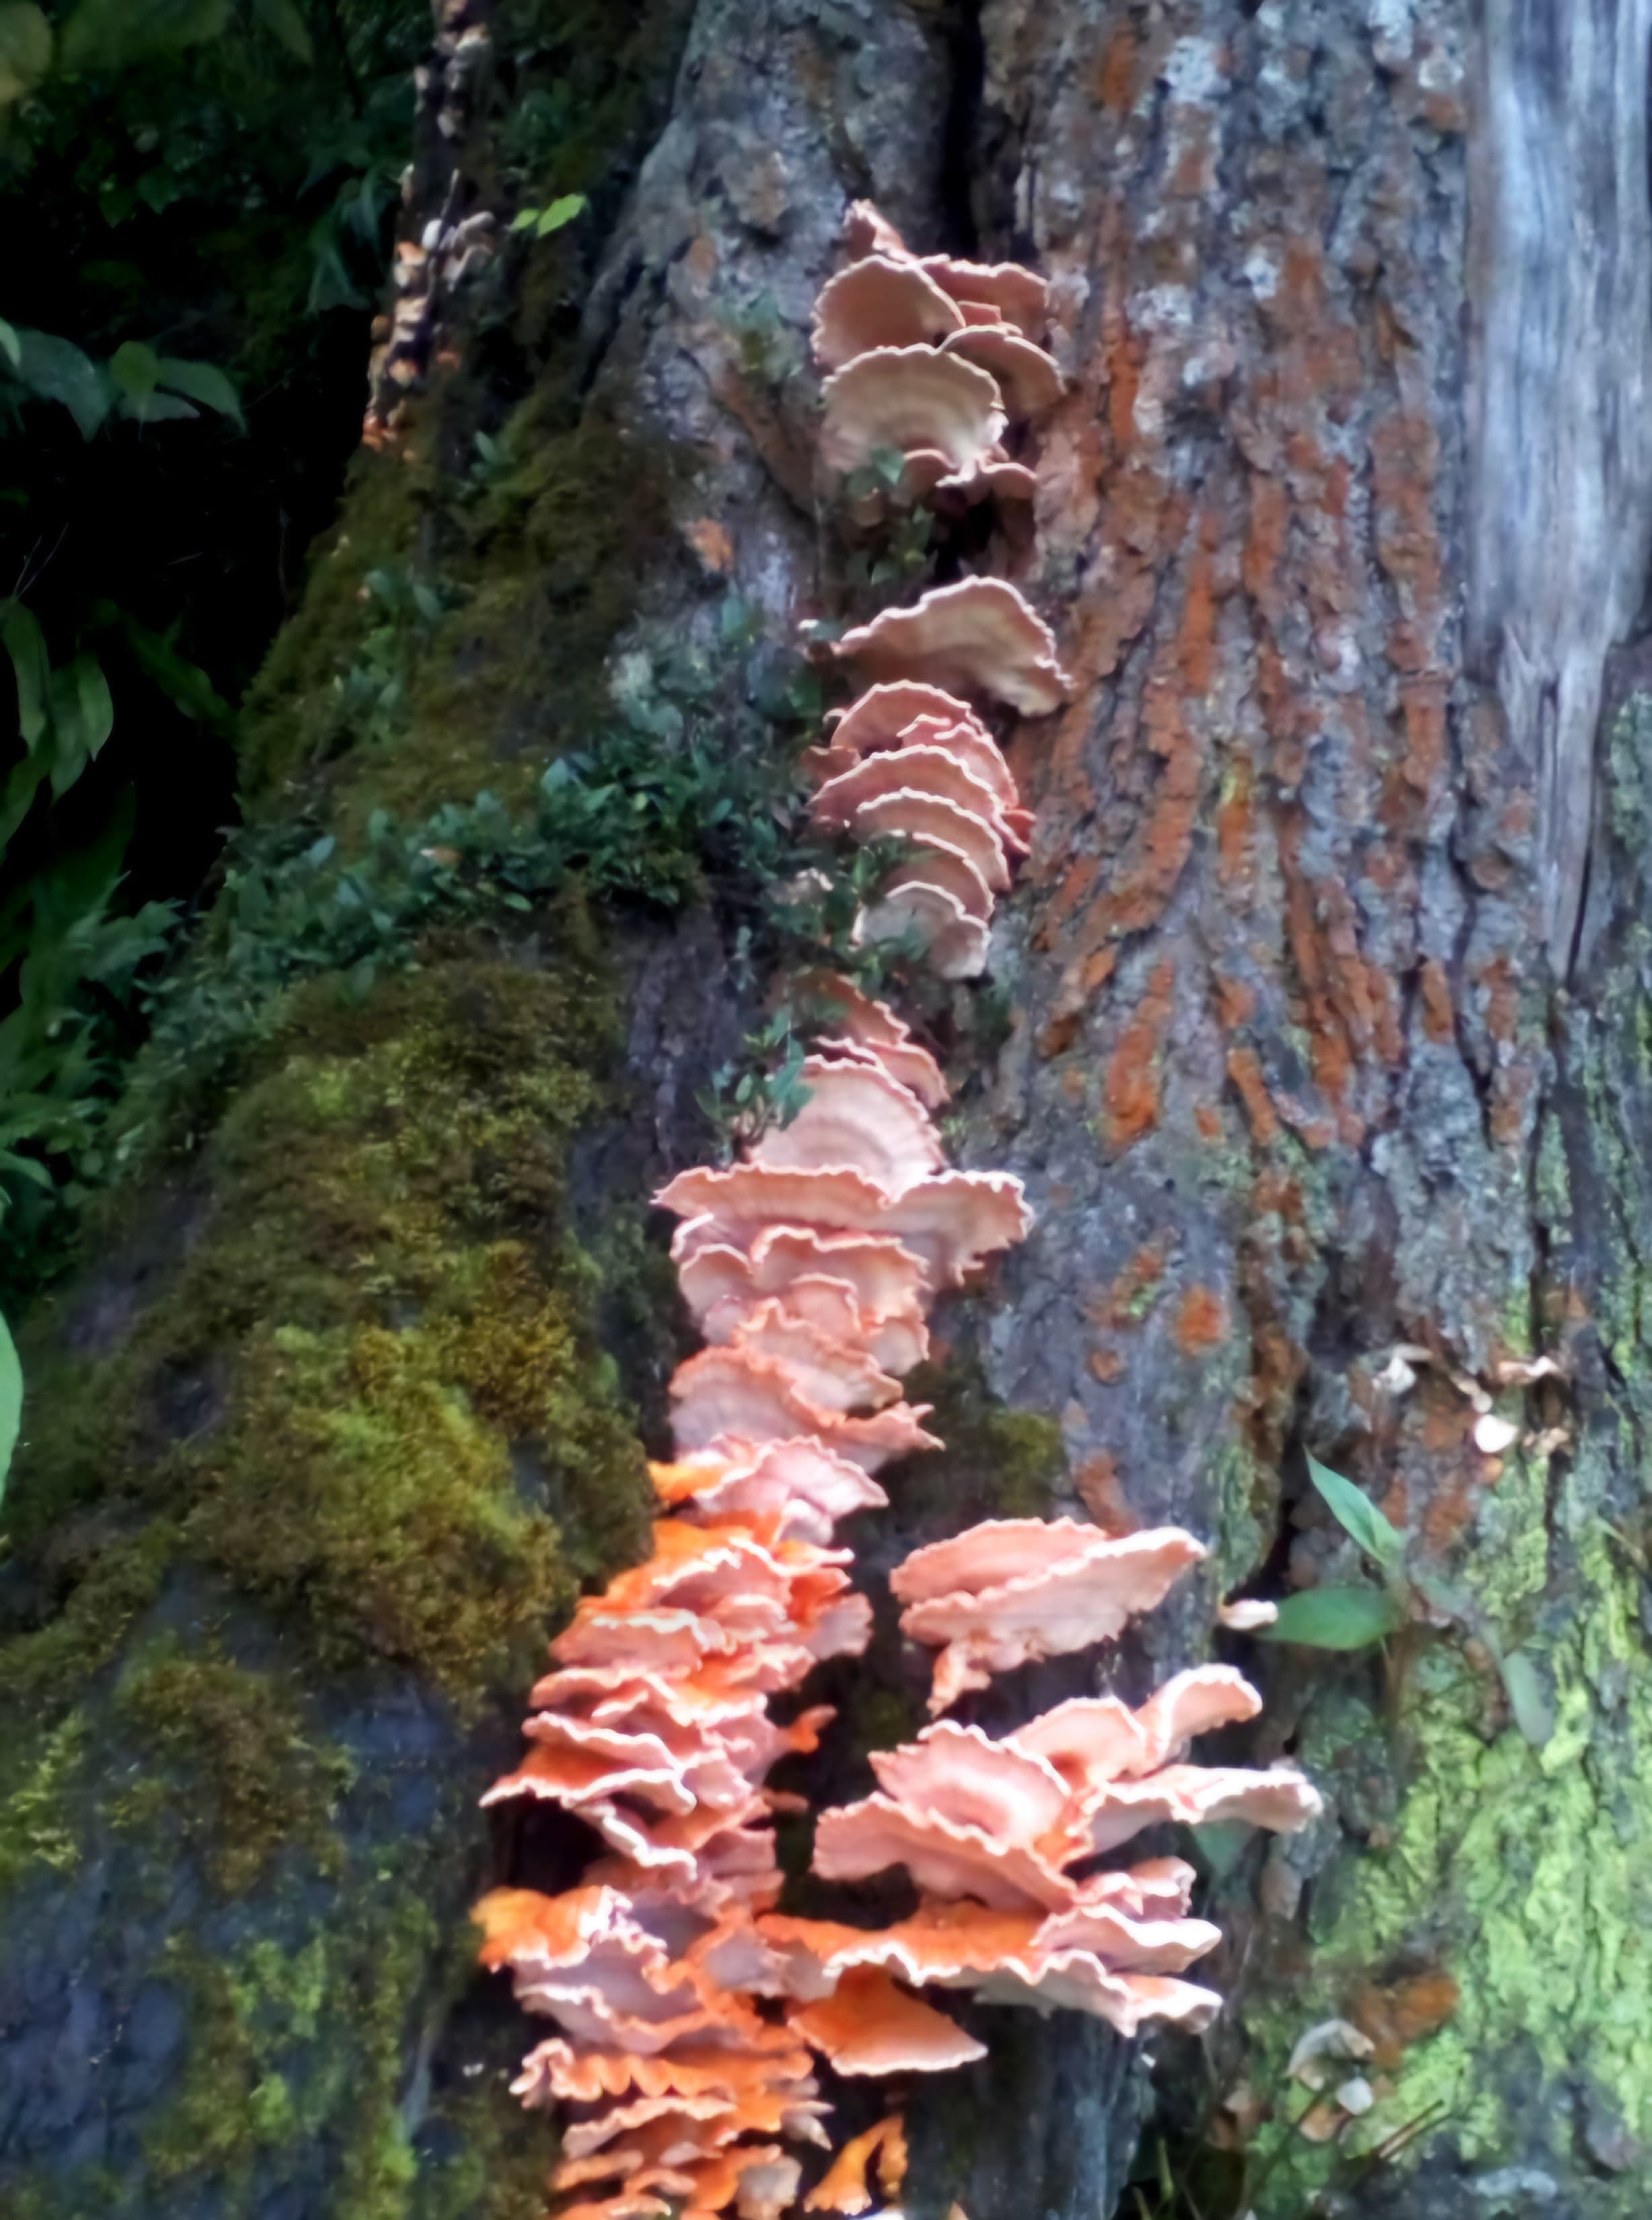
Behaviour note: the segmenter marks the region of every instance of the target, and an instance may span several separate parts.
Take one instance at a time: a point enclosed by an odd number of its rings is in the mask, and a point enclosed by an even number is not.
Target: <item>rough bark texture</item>
[[[1643,365],[1652,264],[1644,134],[1649,0],[698,0],[695,5],[500,11],[497,71],[467,90],[466,193],[498,206],[497,140],[548,41],[588,126],[586,232],[500,261],[394,453],[369,458],[257,705],[248,783],[265,823],[318,808],[350,841],[380,803],[417,813],[489,782],[511,800],[582,727],[616,647],[633,691],[674,645],[714,642],[732,590],[777,643],[843,589],[814,508],[806,323],[847,199],[870,195],[919,243],[1029,258],[1052,278],[1070,395],[1044,434],[1036,596],[1082,682],[1071,710],[1015,742],[1039,834],[995,957],[1009,1036],[988,1061],[957,1023],[968,1159],[1024,1173],[1041,1224],[990,1294],[949,1323],[1005,1405],[1059,1425],[1069,1494],[1111,1525],[1184,1521],[1215,1544],[1211,1569],[1115,1668],[1128,1692],[1204,1649],[1223,1587],[1362,1578],[1354,1550],[1301,1489],[1303,1444],[1369,1486],[1435,1598],[1386,1661],[1268,1651],[1265,1752],[1294,1746],[1332,1806],[1311,1840],[1207,1848],[1232,2010],[1206,2062],[1163,2049],[1166,2105],[1196,2142],[1226,2096],[1259,2161],[1235,2211],[1423,2216],[1637,2215],[1652,2148],[1652,1976],[1635,1861],[1652,1833],[1645,1434],[1652,713],[1632,654],[1652,518]],[[454,932],[347,1010],[318,988],[275,1011],[228,1093],[194,1104],[193,1167],[121,1203],[122,1246],[36,1331],[34,1376],[57,1401],[19,1482],[0,1683],[41,1723],[8,1763],[12,1817],[0,1839],[0,2192],[21,2216],[521,2216],[535,2211],[547,2137],[502,2098],[515,2021],[463,1980],[463,1901],[490,1864],[527,1878],[556,1844],[489,1845],[470,1805],[511,1732],[524,1649],[581,1578],[633,1547],[640,1489],[626,1394],[656,1419],[670,1317],[634,1215],[654,1169],[695,1156],[694,1089],[738,1038],[751,992],[727,916],[620,926],[559,910],[510,939]],[[1094,2026],[993,2014],[994,2062],[920,2104],[914,2214],[1102,2220],[1117,2204],[1142,2098],[1138,2061]],[[462,590],[420,663],[407,728],[373,745],[328,725],[334,678],[362,651],[357,586],[376,562],[418,560]],[[1306,2025],[1344,2012],[1375,2038],[1377,2106],[1342,2144],[1300,2136],[1284,2061]],[[920,1475],[874,1550],[1046,1481],[1040,1435],[955,1394],[974,1424],[944,1505]],[[885,1689],[846,1693],[861,1739],[897,1735],[908,1692],[884,1641]],[[512,408],[509,477],[460,496],[476,430]],[[1476,1381],[1529,1438],[1497,1458],[1474,1445]],[[1562,1374],[1525,1391],[1497,1368],[1542,1351]],[[1396,1341],[1431,1350],[1406,1389],[1387,1364]]]

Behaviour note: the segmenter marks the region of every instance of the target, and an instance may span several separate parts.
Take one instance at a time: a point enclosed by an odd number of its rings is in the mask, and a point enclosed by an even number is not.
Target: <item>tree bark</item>
[[[1636,650],[1652,522],[1645,358],[1652,261],[1645,119],[1651,0],[702,0],[626,9],[500,11],[493,56],[421,159],[411,235],[449,199],[498,210],[498,153],[545,50],[602,127],[579,242],[505,252],[420,334],[423,399],[360,478],[260,695],[249,778],[265,825],[319,809],[352,840],[381,801],[416,814],[569,744],[622,655],[633,679],[684,641],[713,645],[731,593],[776,646],[842,595],[814,506],[807,321],[849,199],[872,197],[915,245],[1030,260],[1050,278],[1069,396],[1042,432],[1037,553],[1025,579],[1080,682],[1069,711],[1014,738],[1038,836],[994,951],[1008,1037],[966,1074],[964,1160],[1022,1173],[1040,1225],[991,1288],[947,1322],[1005,1406],[1057,1422],[1066,1460],[1055,1501],[1120,1527],[1182,1522],[1212,1543],[1208,1572],[1102,1672],[1129,1695],[1207,1650],[1219,1595],[1368,1578],[1302,1472],[1304,1448],[1360,1481],[1406,1537],[1413,1623],[1380,1656],[1224,1643],[1268,1690],[1258,1750],[1305,1762],[1330,1807],[1311,1837],[1202,1847],[1231,2008],[1205,2052],[1155,2044],[1166,2131],[1204,2216],[1639,2214],[1652,2137],[1643,2058],[1652,1991],[1636,1861],[1652,1824],[1645,1327],[1652,670]],[[528,2215],[551,2145],[503,2097],[514,2016],[461,1978],[466,1894],[557,1847],[485,1839],[473,1798],[512,1742],[527,1631],[634,1544],[641,1479],[623,1395],[655,1424],[676,1329],[637,1227],[651,1181],[699,1151],[695,1094],[756,1007],[729,914],[714,901],[677,927],[534,920],[516,938],[437,939],[418,977],[368,983],[348,1020],[310,989],[194,1110],[193,1157],[119,1201],[121,1240],[35,1329],[37,1416],[16,1495],[0,1684],[37,1713],[0,1843],[0,2186],[22,2215]],[[1100,2220],[1119,2207],[1142,2107],[1144,2061],[1088,2022],[997,2014],[990,2064],[917,2103],[914,2215]],[[419,663],[408,729],[326,756],[316,706],[360,645],[356,587],[381,560],[452,571],[464,596]],[[398,1473],[435,1426],[471,1493],[366,1477],[396,1549],[335,1543],[367,1431]],[[1363,2031],[1368,2112],[1287,2078],[1299,2036],[1331,2017]],[[477,508],[474,434],[511,413],[516,476]],[[286,1486],[324,1543],[263,1543]],[[524,1411],[507,1383],[537,1365],[558,1400]],[[623,1377],[585,1396],[602,1344]],[[569,1078],[607,1060],[601,1100]],[[205,1832],[165,1799],[202,1795]]]

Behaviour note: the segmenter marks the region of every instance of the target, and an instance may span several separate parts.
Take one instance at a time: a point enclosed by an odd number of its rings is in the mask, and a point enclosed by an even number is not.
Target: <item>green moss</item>
[[[906,1516],[920,1518],[929,1512],[944,1512],[954,1527],[967,1524],[972,1516],[1039,1517],[1046,1514],[1067,1470],[1067,1459],[1059,1422],[1041,1413],[1010,1408],[993,1399],[976,1362],[954,1352],[913,1369],[904,1384],[908,1400],[934,1406],[926,1425],[945,1445],[942,1452],[923,1456],[897,1468],[890,1483]]]
[[[577,402],[567,371],[554,368],[508,420],[498,440],[503,464],[477,502],[454,517],[443,551],[443,578],[457,605],[434,628],[409,674],[408,714],[391,745],[359,750],[340,766],[330,808],[345,837],[356,836],[373,808],[406,818],[486,787],[509,807],[525,805],[550,753],[588,738],[608,714],[603,658],[635,608],[639,582],[665,538],[670,453]]]
[[[390,453],[362,449],[350,468],[338,527],[321,537],[312,554],[305,590],[298,608],[281,630],[243,705],[240,745],[244,790],[266,809],[290,808],[294,784],[346,741],[340,708],[340,684],[376,620],[367,576],[408,563],[435,497],[433,475]]]
[[[270,1863],[288,1848],[305,1853],[323,1873],[337,1874],[341,1855],[332,1830],[340,1793],[349,1786],[354,1770],[344,1755],[312,1738],[298,1691],[284,1675],[246,1668],[211,1649],[189,1651],[170,1634],[146,1646],[128,1662],[116,1688],[116,1711],[128,1756],[140,1769],[106,1799],[105,1810],[117,1830],[138,1832],[152,1847],[167,1840],[192,1842],[221,1887],[231,1894],[244,1893],[262,1878]]]
[[[12,1746],[0,1762],[0,1895],[9,1890],[28,1873],[42,1866],[58,1873],[71,1871],[80,1859],[75,1831],[65,1823],[66,1799],[84,1778],[88,1726],[82,1712],[72,1712],[33,1748]]]
[[[439,2095],[420,2140],[421,2170],[412,2202],[413,2220],[543,2220],[546,2202],[546,2179],[554,2149],[552,2130],[543,2114],[526,2111],[509,2091],[521,2044],[512,2030],[508,2061],[489,2055],[472,2085]]]
[[[1406,1780],[1393,1818],[1316,1898],[1313,1978],[1247,2016],[1252,2086],[1283,2092],[1283,2061],[1304,2026],[1351,2007],[1362,1987],[1427,1967],[1450,1975],[1459,1999],[1445,2025],[1406,2049],[1381,2102],[1353,2131],[1340,2156],[1278,2128],[1279,2155],[1256,2208],[1263,2220],[1296,2220],[1304,2198],[1404,2123],[1436,2109],[1443,2134],[1470,2169],[1549,2159],[1558,2178],[1572,2173],[1576,2130],[1571,2107],[1545,2097],[1563,2083],[1589,2089],[1604,2117],[1643,2144],[1652,2142],[1652,1953],[1642,1908],[1641,1848],[1652,1835],[1652,1699],[1644,1671],[1638,1582],[1592,1518],[1577,1517],[1567,1538],[1576,1554],[1570,1606],[1549,1606],[1541,1538],[1546,1474],[1540,1464],[1505,1474],[1510,1497],[1504,1528],[1474,1559],[1489,1569],[1483,1598],[1512,1639],[1535,1624],[1527,1649],[1552,1692],[1556,1729],[1540,1750],[1509,1726],[1495,1731],[1496,1693],[1452,1643],[1431,1646],[1411,1673],[1400,1730]],[[1337,1776],[1341,1730],[1334,1712],[1314,1717],[1301,1753],[1312,1771]],[[1644,2209],[1642,2187],[1628,2174],[1598,2186],[1589,2214],[1627,2220]]]
[[[407,2036],[422,1999],[432,1995],[438,1932],[428,1909],[412,1891],[375,1884],[346,1899],[330,1919],[291,1950],[265,1938],[226,1962],[184,1941],[174,1942],[166,1971],[190,2000],[191,2043],[168,2104],[146,2135],[146,2157],[158,2181],[180,2183],[203,2173],[222,2186],[228,2214],[244,2213],[266,2186],[271,2167],[327,2136],[327,2176],[335,2185],[320,2209],[338,2220],[402,2220],[415,2167],[401,2106]]]
[[[88,1524],[78,1555],[72,1548],[79,1528],[72,1518],[59,1538],[72,1546],[57,1559],[69,1590],[40,1624],[0,1644],[0,1701],[19,1718],[59,1715],[115,1654],[132,1622],[155,1600],[176,1544],[176,1530],[170,1520],[159,1518],[135,1532],[92,1518]],[[96,1489],[97,1480],[81,1461],[82,1444],[97,1431],[89,1410],[65,1413],[65,1432],[74,1445],[65,1460],[65,1505],[72,1511],[79,1498]],[[14,1540],[26,1538],[28,1526],[47,1523],[37,1511],[34,1521],[8,1516]]]
[[[640,1542],[648,1494],[642,1452],[591,1322],[602,1283],[565,1230],[564,1157],[572,1134],[598,1105],[610,1022],[608,998],[569,928],[557,973],[529,971],[484,950],[457,951],[354,1006],[321,986],[301,995],[210,1151],[211,1215],[122,1350],[100,1365],[62,1360],[37,1376],[40,1412],[10,1505],[20,1540],[84,1531],[85,1561],[51,1620],[0,1651],[0,1683],[74,1699],[76,1672],[102,1661],[175,1558],[191,1561],[290,1615],[317,1667],[391,1657],[415,1668],[465,1706],[511,1681],[548,1615],[565,1608],[578,1577]],[[140,1541],[129,1530],[146,1510],[162,1514]]]

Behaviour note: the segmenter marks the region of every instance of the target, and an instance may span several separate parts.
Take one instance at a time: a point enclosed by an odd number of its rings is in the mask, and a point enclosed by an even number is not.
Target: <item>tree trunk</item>
[[[1652,527],[1646,0],[613,0],[485,13],[459,0],[427,93],[408,237],[440,215],[542,204],[516,154],[550,100],[578,223],[438,276],[375,370],[375,439],[249,714],[250,846],[132,1096],[132,1157],[81,1279],[33,1327],[29,1431],[0,1580],[0,1687],[28,1723],[0,1779],[0,2191],[21,2218],[531,2216],[552,2144],[503,2088],[525,2033],[506,2003],[465,1980],[464,1903],[491,1875],[554,1880],[555,1841],[488,1839],[473,1802],[514,1738],[538,1643],[577,1585],[635,1550],[646,1494],[631,1406],[652,1444],[677,1337],[646,1194],[706,1145],[695,1094],[753,1020],[747,895],[717,883],[689,911],[433,908],[418,959],[294,963],[318,830],[352,857],[488,784],[508,809],[618,696],[646,709],[674,654],[756,636],[718,708],[732,733],[801,620],[843,600],[814,505],[807,321],[849,199],[870,196],[917,246],[1029,259],[1051,279],[1069,396],[1043,431],[1033,596],[1080,681],[1071,708],[1014,739],[1038,838],[994,946],[1002,1043],[959,1007],[938,1015],[964,1078],[965,1161],[1020,1171],[1040,1221],[985,1298],[957,1306],[945,1388],[980,1424],[953,1456],[953,1516],[1009,1500],[1055,1421],[1065,1456],[1050,1501],[1119,1526],[1183,1522],[1212,1543],[1209,1568],[1115,1668],[1127,1693],[1209,1650],[1218,1598],[1369,1577],[1305,1481],[1304,1448],[1360,1481],[1406,1537],[1411,1624],[1380,1653],[1224,1643],[1268,1690],[1260,1750],[1294,1752],[1327,1793],[1309,1837],[1202,1845],[1231,2009],[1206,2049],[1155,2044],[1169,2167],[1204,2217],[1638,2215],[1652,2152],[1640,1845],[1652,1836],[1651,1531],[1637,1473],[1652,1398],[1639,1288],[1650,1256],[1652,670],[1634,651]],[[992,2014],[992,2061],[916,2107],[914,2215],[1102,2220],[1119,2205],[1143,2105],[1144,2061],[1091,2022]],[[1368,2047],[1313,2092],[1286,2073],[1299,2037],[1342,2017]],[[436,595],[422,618],[381,582],[393,571]],[[250,923],[244,880],[262,870],[277,908]]]

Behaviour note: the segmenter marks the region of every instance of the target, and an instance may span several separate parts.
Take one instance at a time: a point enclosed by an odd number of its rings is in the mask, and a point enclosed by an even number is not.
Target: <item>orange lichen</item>
[[[1349,2017],[1374,2044],[1373,2064],[1387,2073],[1400,2067],[1406,2048],[1436,2032],[1453,2017],[1462,1995],[1457,1983],[1449,1974],[1435,1970],[1406,1977],[1389,1985],[1368,1984],[1358,1992],[1349,2008]]]
[[[1171,1018],[1175,968],[1169,957],[1156,964],[1146,991],[1122,1030],[1107,1065],[1104,1081],[1104,1139],[1110,1151],[1119,1154],[1157,1125],[1163,1085],[1160,1057]]]
[[[1221,1295],[1213,1289],[1196,1285],[1185,1291],[1172,1329],[1176,1345],[1189,1356],[1202,1355],[1222,1343],[1226,1338],[1229,1327],[1227,1307]]]

